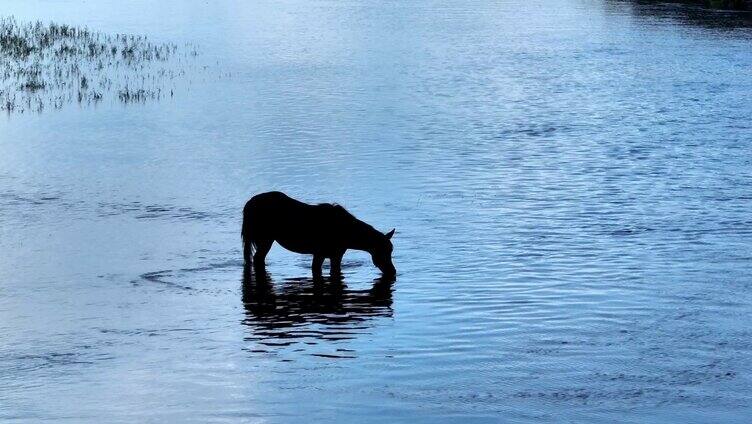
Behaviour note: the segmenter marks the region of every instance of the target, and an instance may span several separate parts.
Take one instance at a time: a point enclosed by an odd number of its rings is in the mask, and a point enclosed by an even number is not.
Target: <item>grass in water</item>
[[[100,101],[109,95],[125,103],[159,99],[164,92],[172,93],[173,89],[165,89],[164,85],[185,74],[177,59],[196,56],[196,48],[186,44],[184,51],[179,51],[178,46],[170,43],[155,43],[142,36],[118,34],[104,34],[84,28],[52,23],[19,23],[12,17],[0,18],[0,109],[9,112],[43,111],[47,108],[60,108],[69,103],[93,104]]]

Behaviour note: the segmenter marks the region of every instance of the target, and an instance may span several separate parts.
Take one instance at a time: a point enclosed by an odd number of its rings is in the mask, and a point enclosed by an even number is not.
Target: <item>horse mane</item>
[[[317,205],[317,206],[331,210],[340,215],[341,217],[346,218],[353,220],[359,221],[355,216],[342,206],[336,203],[321,203]]]
[[[357,219],[355,216],[344,207],[343,206],[336,203],[330,203],[331,206],[338,212],[344,215],[345,216],[353,219]]]
[[[344,207],[342,205],[335,203],[321,203],[316,206],[328,209],[332,211],[337,214],[339,218],[349,221],[357,227],[367,230],[371,230],[377,232],[372,226],[362,221],[356,217]]]

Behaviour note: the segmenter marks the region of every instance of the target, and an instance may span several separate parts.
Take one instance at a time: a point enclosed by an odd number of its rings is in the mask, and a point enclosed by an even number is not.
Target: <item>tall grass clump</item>
[[[184,74],[175,58],[179,56],[195,56],[195,48],[190,48],[189,54],[181,54],[176,44],[151,42],[144,36],[120,34],[105,34],[84,28],[55,23],[20,23],[12,17],[1,17],[0,22],[0,109],[9,112],[41,111],[49,107],[58,108],[73,102],[89,104],[98,102],[109,95],[123,102],[143,101],[160,97],[165,84]]]

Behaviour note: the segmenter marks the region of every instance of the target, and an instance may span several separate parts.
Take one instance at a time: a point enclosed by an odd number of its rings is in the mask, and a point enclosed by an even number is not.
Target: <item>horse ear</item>
[[[386,233],[385,235],[387,239],[391,239],[395,232],[395,229],[392,229],[392,230]]]

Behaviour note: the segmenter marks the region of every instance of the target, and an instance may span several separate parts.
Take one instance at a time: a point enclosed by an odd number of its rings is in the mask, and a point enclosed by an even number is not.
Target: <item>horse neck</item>
[[[360,250],[370,252],[374,250],[377,240],[377,236],[381,234],[369,225],[361,221],[357,220],[352,225],[351,231],[349,233],[347,246],[349,249]]]

